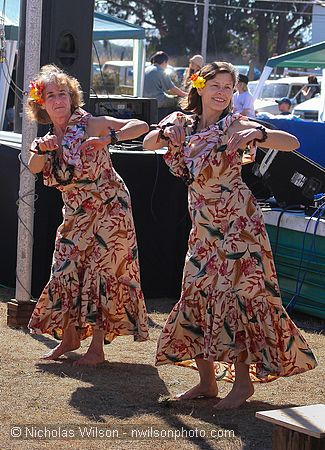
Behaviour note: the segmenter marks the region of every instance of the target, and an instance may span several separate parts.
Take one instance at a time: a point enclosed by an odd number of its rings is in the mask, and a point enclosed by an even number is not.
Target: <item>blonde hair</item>
[[[213,79],[217,74],[222,73],[228,73],[231,75],[233,82],[233,86],[235,86],[237,82],[238,76],[237,72],[235,68],[231,63],[225,62],[214,62],[207,64],[200,69],[201,70],[195,73],[207,80]],[[190,111],[198,115],[202,115],[202,101],[201,97],[198,93],[196,88],[192,87],[189,92],[188,96],[181,104],[182,109],[186,111]],[[228,114],[232,109],[232,100],[226,109],[224,110],[222,115]]]
[[[71,101],[71,113],[77,108],[84,105],[83,94],[79,81],[75,78],[65,73],[64,71],[53,64],[49,64],[41,67],[39,74],[35,77],[33,81],[40,83],[45,87],[48,84],[53,82],[59,86],[65,86],[69,92]],[[27,103],[27,115],[31,121],[36,121],[41,124],[48,124],[52,122],[46,110],[41,105],[31,98],[29,96]]]

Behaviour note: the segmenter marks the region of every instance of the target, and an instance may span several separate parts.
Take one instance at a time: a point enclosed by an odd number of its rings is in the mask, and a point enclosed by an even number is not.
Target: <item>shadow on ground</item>
[[[78,388],[72,393],[69,405],[91,422],[109,423],[115,419],[127,420],[127,426],[133,425],[148,428],[152,425],[149,418],[142,417],[148,415],[158,420],[159,426],[165,429],[175,428],[184,432],[195,429],[204,430],[206,436],[188,436],[188,441],[202,449],[209,450],[216,449],[216,441],[206,438],[211,429],[219,430],[221,429],[234,430],[235,437],[240,437],[244,444],[243,449],[248,450],[258,449],[271,450],[272,426],[255,418],[256,411],[298,406],[294,404],[277,405],[258,401],[249,402],[238,410],[230,411],[217,411],[212,407],[216,399],[203,399],[188,401],[176,401],[168,399],[168,391],[156,368],[147,364],[135,364],[112,362],[106,362],[96,369],[87,367],[81,369],[72,365],[73,359],[64,359],[54,362],[44,362],[37,365],[39,371],[49,373],[59,378],[66,377],[73,378],[89,384]],[[270,444],[269,448],[265,446],[266,438]]]

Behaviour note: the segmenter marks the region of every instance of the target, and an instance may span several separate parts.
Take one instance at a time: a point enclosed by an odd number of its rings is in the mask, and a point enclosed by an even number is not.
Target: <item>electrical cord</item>
[[[24,203],[28,207],[32,208],[33,215],[35,215],[36,209],[28,202],[27,197],[30,201],[31,196],[34,199],[33,204],[34,206],[35,204],[39,197],[38,194],[35,194],[34,190],[27,192],[22,196],[19,190],[19,197],[16,202],[17,208],[18,206],[17,213],[18,220],[27,231],[31,238],[32,242],[32,246],[34,242],[34,238],[33,234],[19,214],[19,208],[20,202]],[[16,271],[16,279],[17,283],[21,286],[28,296],[28,298],[33,299],[32,293],[28,291],[19,278]],[[20,176],[26,170],[30,171],[27,163],[23,161],[21,153],[19,153],[18,158],[23,167],[21,171]],[[35,184],[38,179],[37,175],[33,174],[35,182]]]
[[[325,201],[324,203],[317,208],[317,209],[310,217],[305,228],[302,247],[297,278],[296,283],[296,290],[293,296],[287,305],[286,309],[289,313],[292,312],[298,299],[304,282],[306,277],[307,272],[305,269],[304,275],[300,281],[300,276],[302,269],[303,260],[305,248],[305,244],[307,233],[308,228],[310,223],[313,218],[318,212],[321,217],[322,212],[325,207]],[[315,227],[314,230],[314,235],[313,239],[315,239],[316,234],[315,233]],[[310,249],[312,249],[314,244],[313,245],[313,241]]]

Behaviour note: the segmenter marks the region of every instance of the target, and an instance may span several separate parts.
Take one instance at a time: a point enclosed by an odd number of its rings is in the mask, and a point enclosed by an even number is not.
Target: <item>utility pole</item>
[[[16,269],[16,299],[8,303],[8,325],[14,327],[26,326],[31,313],[36,302],[31,301],[31,285],[32,263],[33,239],[34,211],[35,179],[33,174],[28,170],[27,165],[30,154],[29,150],[32,142],[35,138],[37,134],[37,125],[27,119],[25,106],[27,102],[27,98],[25,95],[23,101],[22,142],[18,216],[17,262]],[[28,90],[29,82],[39,72],[40,62],[41,34],[42,14],[42,0],[26,0],[26,26],[25,39],[26,45],[25,49],[24,76],[24,91]]]
[[[209,9],[209,0],[204,0],[203,24],[202,29],[202,36],[201,55],[203,56],[204,62],[206,62],[207,54],[207,47],[208,29]]]

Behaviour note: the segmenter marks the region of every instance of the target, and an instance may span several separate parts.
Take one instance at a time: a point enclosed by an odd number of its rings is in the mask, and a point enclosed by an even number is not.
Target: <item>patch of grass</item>
[[[213,406],[214,400],[210,399],[182,402],[174,401],[169,398],[197,383],[198,375],[196,371],[173,366],[154,367],[154,359],[157,339],[174,301],[168,299],[147,301],[151,325],[150,340],[144,343],[134,343],[132,337],[120,337],[104,349],[108,361],[96,369],[73,367],[72,362],[89,346],[89,340],[82,342],[81,348],[57,361],[43,361],[38,358],[56,343],[50,336],[33,336],[23,331],[8,328],[6,324],[6,301],[13,297],[13,292],[0,291],[0,394],[1,450],[52,450],[58,446],[65,449],[106,449],[121,450],[128,449],[151,450],[155,445],[161,450],[217,449],[224,450],[271,450],[272,425],[255,418],[255,411],[318,403],[323,402],[325,392],[324,383],[325,336],[316,332],[303,332],[319,360],[319,366],[308,373],[281,379],[269,384],[258,385],[253,399],[237,411],[214,411]],[[110,427],[126,433],[121,439],[115,440],[105,438],[73,439],[42,439],[18,440],[10,438],[10,427],[15,424],[33,424],[40,427],[61,426],[61,428],[81,425]],[[185,439],[164,438],[130,439],[130,426],[142,430],[158,430],[166,434],[170,429],[185,430],[197,430],[203,434],[215,430],[235,429],[235,438],[211,439],[202,436],[194,437],[189,434]],[[224,396],[231,388],[230,384],[220,383],[220,395]]]

